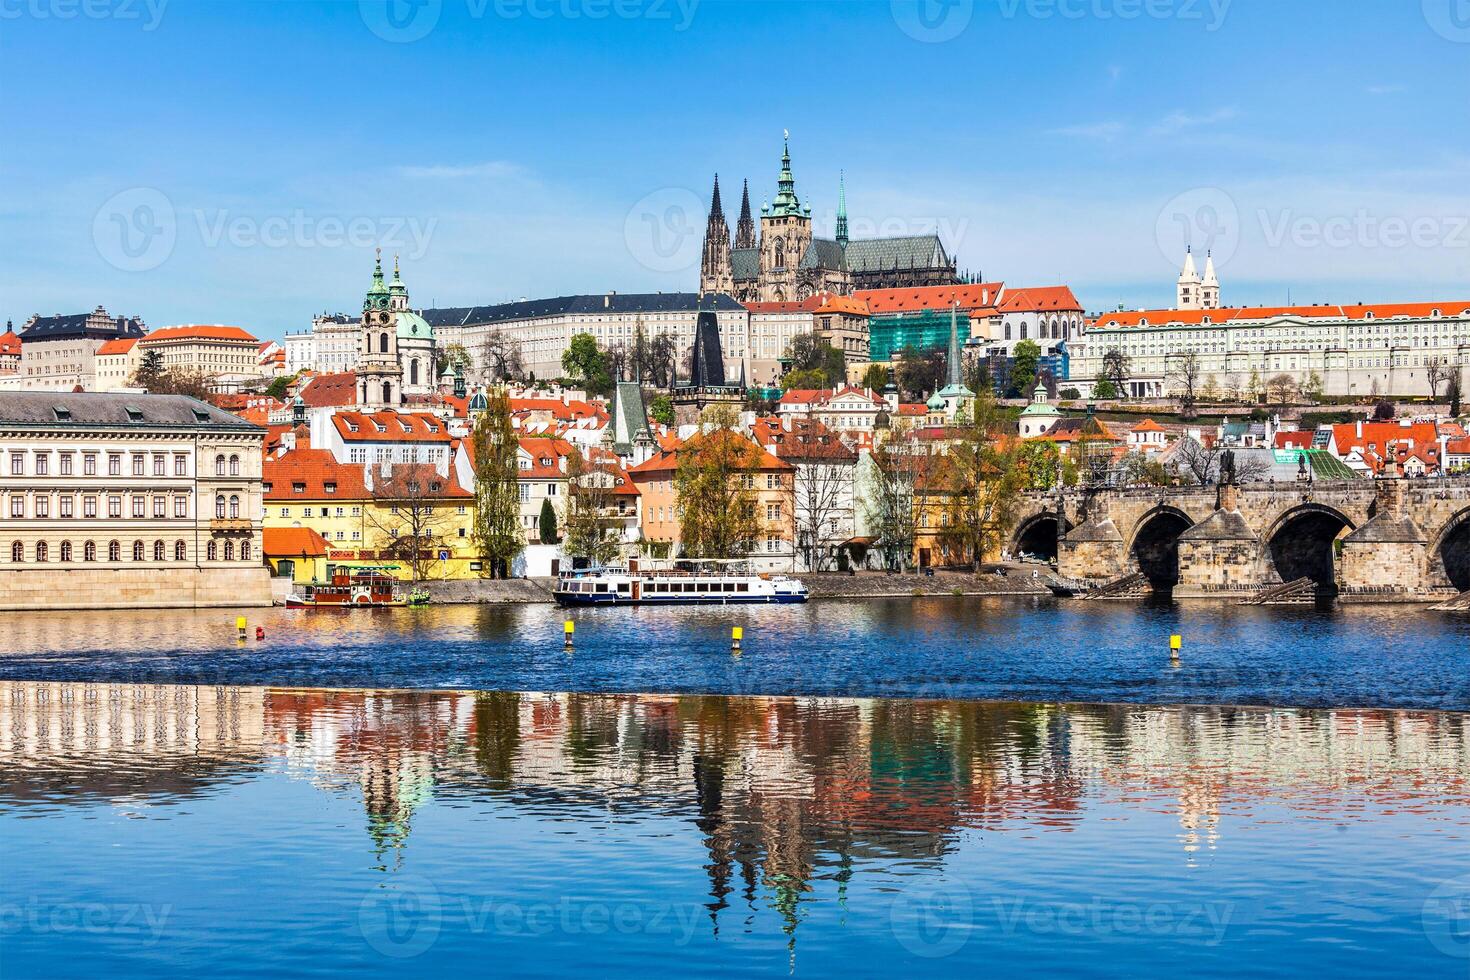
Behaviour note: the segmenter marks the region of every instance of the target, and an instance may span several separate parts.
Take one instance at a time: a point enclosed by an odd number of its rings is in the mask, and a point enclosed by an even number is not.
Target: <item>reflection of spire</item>
[[[696,753],[693,760],[693,771],[697,805],[701,816],[695,823],[705,835],[705,844],[711,858],[706,867],[710,881],[710,900],[707,904],[714,936],[718,936],[718,913],[728,907],[726,896],[731,892],[732,862],[732,843],[728,828],[722,814],[724,773],[720,762]]]

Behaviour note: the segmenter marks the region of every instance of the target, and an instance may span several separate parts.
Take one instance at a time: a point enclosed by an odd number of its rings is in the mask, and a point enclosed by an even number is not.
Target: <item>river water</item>
[[[1470,976],[1470,717],[1465,708],[1469,624],[1417,610],[1265,611],[1223,606],[1141,607],[1017,600],[929,599],[732,611],[590,611],[578,614],[575,650],[563,650],[560,611],[537,606],[333,613],[249,611],[252,639],[236,641],[233,612],[29,615],[8,617],[0,678],[0,977],[371,975],[640,976],[1016,975]],[[1182,666],[1168,666],[1167,637],[1185,637]],[[728,649],[731,625],[747,630],[739,657]]]

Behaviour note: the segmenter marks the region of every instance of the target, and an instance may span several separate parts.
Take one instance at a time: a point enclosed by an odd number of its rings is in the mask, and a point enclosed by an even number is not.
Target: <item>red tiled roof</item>
[[[1101,315],[1092,322],[1092,327],[1136,327],[1142,325],[1199,325],[1207,320],[1213,324],[1261,321],[1287,316],[1305,319],[1331,318],[1361,320],[1369,318],[1382,319],[1397,317],[1430,318],[1437,309],[1442,317],[1451,318],[1470,316],[1470,300],[1436,302],[1366,305],[1331,305],[1223,308],[1212,310],[1154,310],[1110,312]]]
[[[901,417],[911,417],[927,415],[928,411],[927,406],[922,403],[899,403],[897,414]]]
[[[120,338],[106,341],[96,351],[97,356],[108,355],[118,355],[127,354],[136,344],[139,338]],[[0,337],[0,343],[5,342],[5,337]],[[11,334],[6,336],[15,336]]]
[[[867,316],[869,312],[868,304],[856,294],[852,296],[843,296],[824,291],[813,295],[806,300],[789,302],[748,302],[742,305],[750,312],[777,313],[818,312],[850,314],[860,316]]]
[[[854,293],[853,298],[863,303],[871,314],[877,314],[951,308],[957,300],[961,310],[966,311],[995,305],[1004,288],[1004,283],[997,282],[952,286],[913,287],[900,289],[862,290]]]
[[[745,445],[746,451],[758,471],[792,471],[792,465],[772,455],[742,434],[723,429],[720,433],[697,433],[673,449],[659,452],[644,462],[628,469],[628,473],[637,475],[671,471],[677,468],[678,453],[689,451],[698,452],[701,446],[713,438],[736,439]]]
[[[575,450],[571,443],[563,439],[551,437],[526,437],[518,440],[520,448],[530,459],[531,467],[518,470],[521,478],[546,479],[565,479],[562,461]]]
[[[329,451],[318,449],[302,449],[298,448],[276,458],[268,457],[264,460],[263,483],[269,487],[263,494],[268,501],[339,499],[366,499],[370,497],[363,480],[363,467],[341,464]],[[298,494],[293,488],[293,484],[301,484],[303,488]],[[326,484],[336,485],[333,493],[326,490]]]
[[[830,393],[824,389],[790,389],[784,393],[778,403],[783,404],[813,404],[824,400]]]
[[[1166,432],[1166,429],[1150,418],[1146,419],[1134,426],[1131,431],[1136,432]]]
[[[1311,448],[1314,435],[1313,431],[1293,431],[1291,432],[1276,432],[1274,439],[1274,448],[1281,449],[1304,449]]]
[[[232,340],[249,342],[253,344],[259,343],[258,339],[241,328],[231,326],[209,325],[181,325],[154,330],[139,340],[147,345],[157,341],[191,339]]]
[[[1062,285],[1057,286],[1020,288],[1006,291],[998,309],[1000,313],[1023,312],[1070,311],[1081,312],[1082,307],[1068,286]]]
[[[352,371],[332,374],[324,374],[313,376],[298,392],[306,406],[310,408],[346,406],[356,404],[356,375]]]
[[[1333,425],[1333,438],[1338,455],[1345,456],[1354,449],[1364,449],[1371,445],[1373,452],[1382,455],[1389,444],[1417,447],[1437,443],[1438,433],[1435,424],[1431,422],[1410,423],[1404,426],[1397,421],[1362,422],[1362,435],[1357,434],[1357,422]]]
[[[567,402],[554,398],[514,398],[509,400],[511,414],[547,412],[560,421],[575,421],[588,418],[607,418],[607,412],[599,406],[580,400],[571,400]]]
[[[324,557],[329,549],[329,545],[321,535],[311,528],[299,527],[264,527],[263,532],[263,550],[265,555],[271,557]]]
[[[779,458],[788,459],[805,459],[822,458],[850,462],[856,461],[858,455],[846,446],[837,435],[819,421],[808,416],[785,415],[759,419],[752,425],[752,434],[757,443]]]
[[[445,422],[430,414],[385,411],[373,413],[350,411],[339,411],[332,416],[333,425],[344,441],[391,442],[448,442],[452,440]]]

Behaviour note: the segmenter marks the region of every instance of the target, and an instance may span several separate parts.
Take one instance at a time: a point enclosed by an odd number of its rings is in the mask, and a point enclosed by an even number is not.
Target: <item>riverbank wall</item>
[[[182,567],[154,566],[135,568],[35,568],[7,569],[0,573],[0,611],[84,610],[89,609],[166,609],[260,607],[273,605],[272,580],[265,566],[227,567]]]

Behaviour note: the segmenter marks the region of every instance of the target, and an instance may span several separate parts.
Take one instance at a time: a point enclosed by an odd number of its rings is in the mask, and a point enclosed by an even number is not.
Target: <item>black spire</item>
[[[746,180],[743,187],[741,209],[737,225],[736,238],[734,247],[742,249],[757,247],[755,228],[752,217],[748,189],[748,180]]]
[[[726,222],[723,211],[718,180],[718,174],[715,174],[714,178],[710,216],[711,223],[717,219],[722,223]]]

